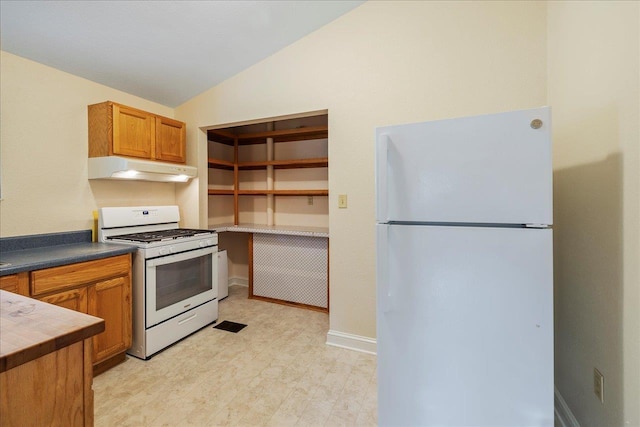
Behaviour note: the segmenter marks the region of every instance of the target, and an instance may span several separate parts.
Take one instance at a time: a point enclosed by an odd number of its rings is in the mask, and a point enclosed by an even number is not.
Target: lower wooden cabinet
[[[92,386],[91,349],[91,338],[88,338],[6,371],[0,374],[0,388],[2,395],[0,402],[0,427],[19,426],[94,426],[94,398]]]
[[[132,336],[131,266],[131,255],[127,254],[114,257],[33,271],[30,274],[30,296],[45,302],[105,319],[105,331],[93,337],[93,355],[92,359],[95,375],[125,359],[125,351],[131,346]]]
[[[28,272],[21,272],[23,273],[14,274],[0,277],[0,289],[22,295],[29,296],[29,279]]]
[[[115,355],[122,353],[130,347],[132,339],[131,316],[131,286],[129,278],[121,276],[113,279],[102,281],[88,287],[88,307],[87,314],[101,318],[105,320],[106,330],[102,333],[93,337],[93,358],[96,364],[104,361]]]
[[[54,294],[38,298],[39,300],[62,307],[87,314],[87,292],[86,288],[75,289],[66,291],[62,291]]]

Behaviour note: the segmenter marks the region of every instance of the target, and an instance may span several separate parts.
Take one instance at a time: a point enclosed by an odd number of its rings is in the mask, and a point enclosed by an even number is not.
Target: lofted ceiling
[[[0,0],[0,41],[2,50],[170,107],[175,107],[276,52],[360,5],[364,0],[318,1],[277,1],[273,0],[251,1],[232,0],[198,1],[56,1],[22,1]]]

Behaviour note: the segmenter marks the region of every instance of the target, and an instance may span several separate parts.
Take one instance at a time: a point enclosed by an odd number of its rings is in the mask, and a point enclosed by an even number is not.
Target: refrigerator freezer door
[[[376,169],[377,221],[475,223],[552,224],[552,172],[550,134],[550,109],[545,108],[455,119],[377,128]]]
[[[378,226],[378,243],[387,242],[387,247],[378,244],[377,316],[378,402],[378,421],[380,426],[554,426],[552,261],[552,230],[544,229],[390,225],[382,224]]]

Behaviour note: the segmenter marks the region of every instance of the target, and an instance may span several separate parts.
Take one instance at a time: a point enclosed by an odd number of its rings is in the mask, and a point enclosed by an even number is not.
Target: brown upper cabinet
[[[101,103],[88,106],[89,157],[99,157],[115,155],[179,163],[186,163],[186,124],[182,122],[112,102],[107,101]]]

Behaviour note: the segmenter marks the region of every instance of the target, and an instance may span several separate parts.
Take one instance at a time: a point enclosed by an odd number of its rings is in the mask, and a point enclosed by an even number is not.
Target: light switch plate
[[[338,208],[347,208],[347,195],[345,194],[342,194],[338,195]]]

